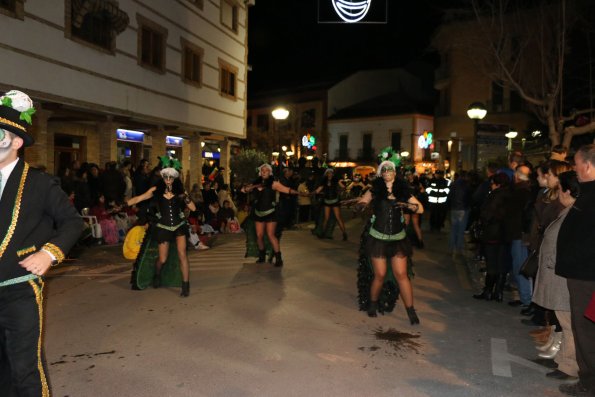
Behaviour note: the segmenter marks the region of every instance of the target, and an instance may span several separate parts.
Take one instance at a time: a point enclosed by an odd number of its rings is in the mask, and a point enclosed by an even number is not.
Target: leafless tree
[[[581,19],[581,5],[586,3],[577,0],[569,2],[565,0],[532,0],[528,1],[508,0],[472,0],[473,11],[479,32],[478,38],[481,42],[481,54],[478,58],[484,62],[483,68],[493,80],[514,89],[526,102],[540,120],[548,126],[548,134],[553,145],[561,143],[569,148],[573,136],[584,134],[595,131],[595,122],[591,116],[590,122],[580,126],[569,125],[569,121],[573,120],[579,115],[595,113],[595,109],[589,108],[574,111],[564,116],[564,78],[566,63],[570,54],[569,41],[569,30],[577,28]]]

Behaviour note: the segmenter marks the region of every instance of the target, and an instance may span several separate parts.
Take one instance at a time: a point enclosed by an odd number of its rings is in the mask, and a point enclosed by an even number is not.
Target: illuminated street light
[[[506,132],[505,137],[508,138],[508,146],[507,148],[510,153],[512,150],[512,140],[518,136],[518,132],[514,131],[511,131],[507,133]]]
[[[280,134],[280,132],[276,125],[278,120],[286,120],[289,115],[289,111],[286,109],[282,107],[276,107],[271,113],[276,122],[273,123],[274,127],[274,133],[276,129],[276,133],[277,131],[278,144],[277,149],[278,147],[277,157],[281,151]],[[286,147],[285,148],[283,151],[285,151]]]
[[[468,117],[474,121],[474,169],[478,169],[478,125],[479,121],[483,119],[487,115],[487,111],[485,107],[482,103],[478,102],[473,102],[469,107],[467,111]]]
[[[409,156],[411,154],[407,151],[403,151],[400,153],[401,157],[405,157],[404,158]]]

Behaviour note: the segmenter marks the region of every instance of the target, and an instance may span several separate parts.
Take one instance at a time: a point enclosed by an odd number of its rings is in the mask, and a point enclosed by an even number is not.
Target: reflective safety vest
[[[428,196],[428,202],[431,204],[442,204],[446,203],[447,199],[450,189],[451,180],[447,179],[441,179],[439,180],[435,180],[426,188],[426,192]]]

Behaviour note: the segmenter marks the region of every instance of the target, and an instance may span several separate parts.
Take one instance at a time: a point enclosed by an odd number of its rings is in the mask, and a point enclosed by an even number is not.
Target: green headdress
[[[378,156],[379,163],[381,163],[385,161],[391,161],[395,166],[397,169],[401,164],[401,159],[400,155],[396,152],[395,152],[393,148],[389,146],[382,149]]]
[[[159,156],[159,158],[162,168],[173,168],[178,171],[180,171],[182,167],[181,168],[181,164],[178,159],[172,158],[171,158],[167,155],[162,155],[164,156]]]

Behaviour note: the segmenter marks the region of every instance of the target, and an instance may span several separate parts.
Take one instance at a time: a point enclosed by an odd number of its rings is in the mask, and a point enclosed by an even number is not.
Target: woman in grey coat
[[[540,306],[554,311],[562,329],[562,332],[553,332],[548,344],[541,348],[542,352],[538,355],[543,358],[554,358],[559,367],[545,376],[562,380],[570,380],[578,377],[578,365],[576,361],[574,338],[572,333],[569,294],[566,279],[555,274],[556,250],[557,239],[560,227],[579,193],[579,185],[575,171],[567,171],[558,175],[560,187],[559,192],[559,199],[564,208],[560,213],[557,219],[552,222],[544,232],[539,254],[539,266],[532,301]]]

